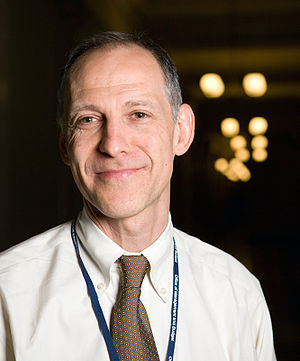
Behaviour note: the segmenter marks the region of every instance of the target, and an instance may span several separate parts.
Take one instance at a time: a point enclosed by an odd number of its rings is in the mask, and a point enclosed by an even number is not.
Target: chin
[[[109,208],[105,208],[99,209],[99,213],[100,212],[102,216],[112,219],[116,220],[127,219],[135,216],[142,212],[142,210],[123,207],[119,207],[115,208],[111,207],[108,209]]]
[[[89,202],[91,207],[93,208],[92,211],[97,217],[105,217],[113,219],[123,219],[133,217],[142,212],[145,208],[144,203],[139,200],[137,205],[132,198],[124,197],[118,197],[118,199],[113,201],[111,200],[98,200]]]

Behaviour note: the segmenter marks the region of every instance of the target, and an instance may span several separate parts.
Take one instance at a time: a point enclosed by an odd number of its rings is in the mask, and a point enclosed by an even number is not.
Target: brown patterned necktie
[[[142,255],[138,256],[121,256],[119,260],[122,270],[122,278],[120,283],[121,287],[121,294],[119,299],[113,307],[111,319],[111,330],[112,338],[121,361],[133,361],[137,360],[142,361],[160,361],[150,325],[147,313],[144,306],[140,300],[141,285],[145,275],[150,266],[148,260]]]

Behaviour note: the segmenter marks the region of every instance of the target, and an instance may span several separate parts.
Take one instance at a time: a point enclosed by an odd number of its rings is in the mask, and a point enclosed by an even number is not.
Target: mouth
[[[96,172],[96,175],[101,178],[106,179],[122,179],[127,178],[135,174],[144,168],[142,167],[140,168],[135,168],[123,169],[113,170],[109,170],[98,172]]]

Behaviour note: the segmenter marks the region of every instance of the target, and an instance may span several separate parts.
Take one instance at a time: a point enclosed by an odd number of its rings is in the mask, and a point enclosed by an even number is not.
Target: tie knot
[[[141,255],[139,256],[121,256],[119,259],[123,273],[123,278],[124,288],[140,288],[143,281],[145,275],[147,271],[150,266],[149,262],[145,256]]]

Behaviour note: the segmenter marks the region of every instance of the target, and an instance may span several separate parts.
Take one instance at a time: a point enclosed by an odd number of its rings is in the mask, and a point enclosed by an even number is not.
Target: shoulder
[[[255,298],[260,298],[263,296],[259,282],[253,274],[241,263],[231,255],[195,237],[189,235],[177,229],[174,229],[174,233],[179,252],[189,265],[190,269],[194,272],[199,275],[204,273],[210,277],[211,281],[215,280],[218,284],[224,282],[230,284],[233,289],[248,293],[251,292]]]
[[[19,266],[29,264],[38,261],[46,261],[52,258],[55,253],[64,257],[64,254],[67,249],[72,249],[72,245],[70,229],[71,222],[67,222],[28,239],[0,253],[0,275],[7,272],[12,268],[16,268]]]

